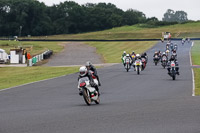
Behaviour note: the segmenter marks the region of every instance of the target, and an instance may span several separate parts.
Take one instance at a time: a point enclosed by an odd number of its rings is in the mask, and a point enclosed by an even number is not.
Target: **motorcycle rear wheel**
[[[88,106],[91,104],[91,99],[89,93],[87,89],[83,89],[83,97],[85,101]]]

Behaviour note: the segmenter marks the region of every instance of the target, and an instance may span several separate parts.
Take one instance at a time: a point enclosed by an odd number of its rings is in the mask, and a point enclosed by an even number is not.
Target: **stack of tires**
[[[50,57],[53,53],[53,51],[51,50],[49,50],[43,54],[43,59],[49,59]]]

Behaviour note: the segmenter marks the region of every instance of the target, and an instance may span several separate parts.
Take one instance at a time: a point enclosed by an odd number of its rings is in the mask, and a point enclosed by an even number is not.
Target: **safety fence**
[[[46,59],[50,58],[50,57],[53,53],[53,51],[52,50],[48,50],[46,51],[41,54],[35,56],[27,61],[27,66],[32,66],[41,61]]]

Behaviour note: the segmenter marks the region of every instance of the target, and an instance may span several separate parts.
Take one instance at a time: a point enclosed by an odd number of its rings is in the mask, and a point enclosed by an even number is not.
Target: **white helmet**
[[[140,54],[136,54],[136,57],[140,57]]]
[[[164,55],[167,53],[163,52],[163,56]]]
[[[85,66],[81,66],[83,67],[80,67],[79,72],[80,72],[80,76],[85,76],[87,73],[87,68]]]
[[[129,54],[126,54],[126,57],[129,57]]]
[[[126,52],[127,51],[122,52],[125,54]]]

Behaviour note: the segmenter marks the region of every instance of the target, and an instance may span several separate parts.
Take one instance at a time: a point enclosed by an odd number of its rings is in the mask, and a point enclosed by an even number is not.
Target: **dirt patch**
[[[75,65],[84,65],[87,61],[91,61],[94,64],[98,64],[103,63],[101,59],[102,59],[101,56],[96,53],[96,48],[88,46],[88,45],[78,42],[73,42],[69,43],[63,43],[60,45],[64,46],[64,50],[60,53],[53,55],[49,61],[44,65],[47,66],[58,66]]]

